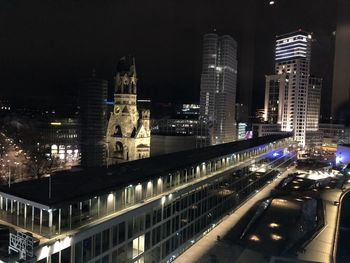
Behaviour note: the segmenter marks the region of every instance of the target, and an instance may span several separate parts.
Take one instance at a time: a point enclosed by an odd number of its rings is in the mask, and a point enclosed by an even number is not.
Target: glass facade
[[[40,246],[37,251],[38,260],[51,257],[51,261],[58,259],[62,262],[157,262],[169,259],[169,255],[176,254],[185,249],[198,236],[209,230],[225,215],[243,202],[246,198],[275,177],[277,173],[274,169],[282,163],[294,160],[289,154],[283,154],[291,142],[290,137],[278,141],[217,158],[194,166],[171,172],[148,181],[126,187],[109,193],[61,207],[44,209],[32,204],[12,199],[4,193],[0,193],[0,217],[10,223],[51,239],[60,234],[67,233],[71,242],[62,241],[59,246],[54,244],[51,250],[44,246]],[[257,165],[264,165],[266,172],[252,172],[249,168],[253,161]],[[82,226],[86,229],[92,228],[93,235],[87,236],[85,230],[78,230]],[[270,153],[276,151],[280,152],[275,155]]]

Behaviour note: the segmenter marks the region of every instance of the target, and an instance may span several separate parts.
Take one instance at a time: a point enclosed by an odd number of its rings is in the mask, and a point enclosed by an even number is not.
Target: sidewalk
[[[335,234],[337,230],[337,221],[338,215],[340,208],[340,199],[343,192],[339,189],[334,189],[325,192],[321,195],[325,209],[325,227],[321,231],[305,248],[305,253],[298,255],[298,259],[329,263],[333,262],[333,250],[335,243]],[[334,201],[339,202],[339,205],[334,205]],[[348,188],[350,187],[349,183],[344,187]]]
[[[291,169],[285,172],[269,184],[262,188],[259,192],[249,199],[231,215],[224,217],[222,222],[217,225],[214,229],[204,236],[192,246],[177,258],[174,261],[175,263],[202,262],[203,258],[207,253],[211,249],[217,244],[217,235],[222,237],[229,232],[232,228],[253,206],[256,202],[269,196],[271,190],[275,188],[280,182],[284,178],[290,173],[294,171]],[[228,262],[232,262],[232,258],[230,258],[231,252],[235,252],[231,248],[227,248],[222,250],[223,257],[227,257]],[[220,262],[222,262],[226,259],[221,260],[220,258]]]

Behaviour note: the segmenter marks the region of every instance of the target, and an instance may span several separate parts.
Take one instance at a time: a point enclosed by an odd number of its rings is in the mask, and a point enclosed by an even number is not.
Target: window
[[[139,255],[144,252],[145,248],[145,239],[144,235],[141,235],[133,240],[132,245],[132,257],[134,258],[138,256]]]

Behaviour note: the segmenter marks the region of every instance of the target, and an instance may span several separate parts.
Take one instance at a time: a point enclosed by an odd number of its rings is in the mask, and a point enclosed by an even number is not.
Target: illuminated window
[[[133,240],[133,253],[132,251],[133,258],[137,257],[139,255],[144,252],[145,248],[145,242],[144,235],[141,235]]]

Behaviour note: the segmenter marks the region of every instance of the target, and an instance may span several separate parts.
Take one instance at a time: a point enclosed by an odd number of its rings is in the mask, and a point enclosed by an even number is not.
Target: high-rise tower
[[[294,131],[294,139],[302,145],[305,145],[306,125],[307,103],[310,69],[312,35],[308,33],[300,30],[298,31],[279,36],[276,39],[275,62],[275,66],[276,74],[285,76],[285,80],[288,84],[282,95],[282,104],[281,127],[282,131]]]
[[[235,132],[235,113],[236,93],[237,71],[237,42],[229,35],[219,36],[216,34],[205,34],[203,40],[203,56],[201,80],[200,101],[200,117],[212,126],[211,144],[217,144],[230,142],[236,139]]]
[[[323,81],[322,78],[310,77],[309,80],[308,92],[307,103],[307,108],[306,127],[306,131],[318,131],[319,129],[320,110],[321,98],[321,93],[322,85]]]
[[[86,167],[90,167],[103,166],[105,163],[106,143],[105,145],[106,135],[107,107],[105,102],[107,98],[108,81],[106,80],[96,78],[94,71],[92,77],[84,80],[80,81],[79,94],[80,115],[81,125],[81,164]]]
[[[272,124],[277,124],[281,125],[281,131],[294,132],[294,139],[304,146],[306,142],[306,132],[317,132],[319,122],[322,79],[310,76],[311,45],[312,35],[308,33],[300,30],[295,32],[276,37],[275,62],[275,75],[266,76],[264,120]]]
[[[118,64],[115,80],[114,108],[108,123],[107,134],[107,163],[112,164],[145,158],[150,156],[150,122],[149,124],[150,114],[149,110],[142,110],[140,118],[137,106],[137,82],[135,62],[133,57],[129,56],[121,59]]]

